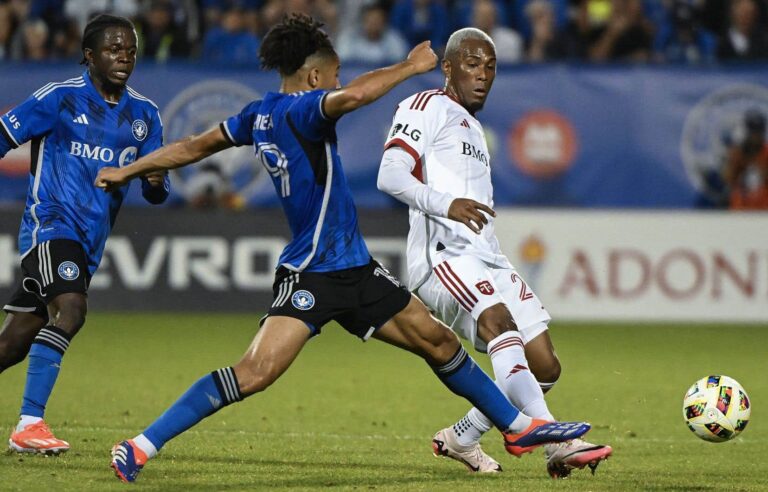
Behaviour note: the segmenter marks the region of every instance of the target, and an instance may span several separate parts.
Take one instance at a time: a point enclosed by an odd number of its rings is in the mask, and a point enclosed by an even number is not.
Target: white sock
[[[156,448],[144,435],[145,434],[141,434],[132,439],[133,443],[142,451],[146,454],[149,459],[154,458],[158,452]]]
[[[21,415],[18,423],[16,427],[16,433],[21,431],[27,426],[36,423],[44,419],[40,417],[31,416],[27,415]]]
[[[547,407],[541,387],[529,369],[522,340],[518,332],[505,332],[488,343],[488,349],[497,383],[503,392],[518,409],[530,417],[547,420],[555,420]]]

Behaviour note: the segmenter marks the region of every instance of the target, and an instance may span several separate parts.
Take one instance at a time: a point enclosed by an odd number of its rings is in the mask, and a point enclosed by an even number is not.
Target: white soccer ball
[[[727,376],[709,376],[699,380],[690,387],[685,396],[683,404],[683,416],[686,423],[692,432],[702,439],[712,442],[724,442],[734,438],[743,431],[749,421],[751,410],[749,397],[741,385],[735,380]]]

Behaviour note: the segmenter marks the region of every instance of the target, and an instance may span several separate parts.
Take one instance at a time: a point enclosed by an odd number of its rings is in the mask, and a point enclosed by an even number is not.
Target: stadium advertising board
[[[503,210],[497,221],[496,231],[505,252],[554,317],[578,320],[637,320],[744,321],[768,324],[768,214],[657,212],[653,213],[540,210]]]
[[[497,235],[506,254],[555,318],[578,320],[641,320],[744,321],[768,324],[768,215],[758,214],[712,213],[646,213],[502,209],[496,222]],[[205,213],[189,210],[138,210],[124,211],[108,244],[100,270],[93,279],[90,295],[91,309],[126,310],[239,311],[261,312],[271,303],[273,270],[288,236],[282,213],[277,210],[241,213]],[[361,225],[371,252],[401,278],[407,278],[405,255],[406,215],[401,211],[361,212]],[[16,247],[16,230],[20,213],[0,211],[0,294],[6,300],[18,280],[19,271]]]

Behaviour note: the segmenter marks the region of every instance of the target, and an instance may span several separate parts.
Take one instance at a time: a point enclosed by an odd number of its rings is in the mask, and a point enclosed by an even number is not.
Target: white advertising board
[[[622,211],[608,212],[548,210],[506,209],[500,211],[496,223],[496,232],[504,251],[556,319],[587,320],[653,320],[749,322],[768,324],[768,213],[687,212],[667,211],[653,213]]]

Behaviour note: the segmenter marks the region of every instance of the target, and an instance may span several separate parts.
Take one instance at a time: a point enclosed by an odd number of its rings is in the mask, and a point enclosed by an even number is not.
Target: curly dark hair
[[[323,55],[336,56],[333,46],[327,34],[319,28],[324,25],[307,15],[294,13],[283,17],[282,21],[271,28],[263,39],[259,52],[262,68],[268,70],[277,69],[281,75],[286,76],[294,74],[304,63],[307,57],[317,53]]]
[[[101,39],[101,36],[106,29],[110,27],[123,27],[135,32],[134,24],[128,19],[124,17],[107,14],[100,14],[89,21],[84,30],[81,47],[83,52],[87,48],[92,50],[96,49],[97,42]],[[80,63],[86,65],[87,61],[84,55]]]

